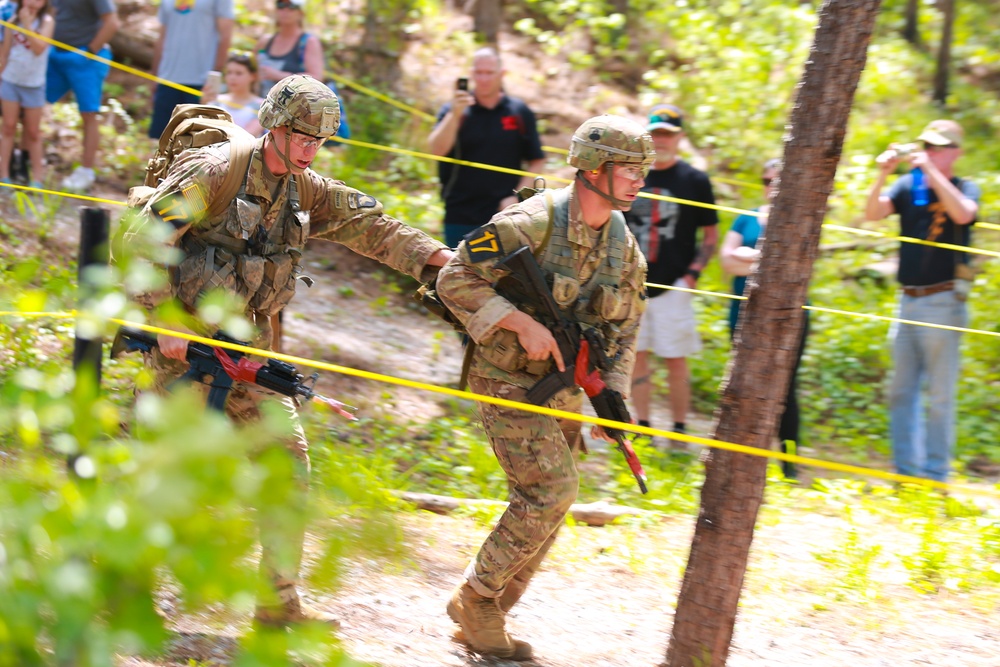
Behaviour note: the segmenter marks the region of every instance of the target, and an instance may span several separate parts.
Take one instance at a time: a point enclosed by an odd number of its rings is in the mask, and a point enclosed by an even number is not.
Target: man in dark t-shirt
[[[896,472],[946,482],[955,441],[955,393],[958,378],[960,331],[896,323],[891,331],[894,370],[889,394],[891,435]],[[969,246],[971,225],[978,215],[979,188],[973,182],[954,176],[953,163],[960,157],[964,131],[955,121],[941,119],[931,122],[917,139],[922,144],[892,145],[876,159],[880,169],[867,201],[866,219],[876,221],[895,213],[900,216],[901,236],[952,245]],[[912,243],[901,243],[899,253],[900,319],[960,327],[966,326],[968,316],[965,302],[971,282],[966,252]],[[902,161],[911,169],[882,194],[886,179]],[[922,390],[926,386],[926,412],[924,416]]]
[[[701,272],[714,254],[718,239],[716,209],[659,199],[639,198],[625,217],[648,262],[648,283],[694,289]],[[690,400],[689,373],[686,357],[701,350],[690,292],[651,287],[649,303],[640,326],[632,390],[636,416],[640,425],[650,425],[651,373],[650,352],[664,359],[667,369],[674,432],[685,432]],[[678,147],[684,135],[682,112],[674,105],[660,105],[652,109],[647,129],[652,138],[658,155],[645,181],[643,192],[714,205],[713,191],[707,175],[679,158]]]
[[[456,87],[452,100],[444,105],[438,115],[438,121],[428,139],[431,153],[456,159],[539,173],[543,169],[544,160],[534,114],[523,101],[505,94],[502,88],[503,69],[500,57],[494,49],[487,47],[477,50],[473,57],[472,79],[475,85],[471,92]],[[465,235],[487,223],[495,213],[516,201],[514,190],[532,185],[533,177],[506,173],[447,162],[439,162],[439,176],[445,208],[445,243],[454,249]]]

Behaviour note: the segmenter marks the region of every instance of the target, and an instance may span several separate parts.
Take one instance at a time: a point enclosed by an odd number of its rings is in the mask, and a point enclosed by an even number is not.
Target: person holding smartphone
[[[474,53],[471,77],[458,79],[450,101],[443,106],[437,115],[437,122],[428,139],[429,151],[435,155],[537,173],[543,169],[544,159],[534,113],[522,100],[508,95],[503,90],[504,71],[500,56],[494,48],[484,47]],[[463,237],[488,222],[495,213],[516,202],[515,189],[532,185],[534,176],[522,177],[481,168],[439,162],[439,178],[445,207],[444,240],[449,247],[455,248]],[[469,90],[470,78],[473,88]]]

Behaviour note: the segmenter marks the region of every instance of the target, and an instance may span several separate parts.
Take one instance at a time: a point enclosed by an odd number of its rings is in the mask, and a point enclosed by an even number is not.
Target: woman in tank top
[[[275,17],[276,32],[261,38],[257,43],[259,76],[261,80],[260,94],[265,95],[276,82],[293,74],[307,74],[319,80],[323,80],[324,66],[322,49],[318,38],[304,31],[304,11],[305,0],[277,0]]]

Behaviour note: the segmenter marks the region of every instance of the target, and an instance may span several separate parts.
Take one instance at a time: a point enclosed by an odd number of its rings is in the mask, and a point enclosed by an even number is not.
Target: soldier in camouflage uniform
[[[245,316],[258,327],[254,346],[268,348],[271,335],[268,318],[281,311],[294,295],[302,252],[307,238],[321,238],[337,242],[424,282],[453,255],[443,244],[383,213],[381,204],[372,197],[308,169],[323,142],[338,130],[339,104],[336,96],[325,84],[302,74],[279,81],[270,91],[258,114],[261,125],[271,131],[255,143],[244,183],[223,214],[211,219],[205,215],[230,167],[228,142],[181,152],[143,209],[144,219],[158,219],[174,226],[174,241],[183,254],[182,262],[172,270],[169,293],[147,294],[139,301],[152,310],[171,298],[194,317],[201,298],[211,289],[223,289],[245,305]],[[307,621],[336,621],[301,602],[296,587],[304,537],[309,463],[304,435],[298,423],[294,401],[283,399],[297,436],[283,444],[295,458],[296,475],[288,502],[258,508],[262,551],[260,592],[255,619],[262,624],[277,625]],[[186,371],[187,340],[159,335],[159,348],[146,360],[156,371],[156,386],[161,389]],[[224,408],[235,424],[260,420],[260,402],[267,397],[258,386],[235,382]],[[198,334],[213,335],[212,327],[195,322]]]
[[[525,244],[529,246],[552,284],[553,295],[567,317],[602,333],[606,353],[617,361],[603,376],[608,386],[624,395],[629,391],[637,329],[645,304],[646,263],[620,212],[632,207],[655,155],[650,136],[636,122],[608,114],[587,120],[574,134],[567,162],[578,169],[574,183],[564,189],[540,193],[495,215],[491,222],[466,236],[453,259],[440,272],[437,291],[477,344],[470,366],[469,383],[473,392],[523,402],[528,388],[556,368],[566,367],[550,331],[526,311],[496,261]],[[582,446],[581,423],[483,403],[478,408],[495,454],[508,477],[510,504],[470,565],[448,604],[448,615],[461,626],[463,638],[476,651],[516,659],[529,659],[532,647],[511,637],[505,631],[505,614],[518,600],[552,543],[579,489],[574,455]],[[579,388],[561,390],[547,406],[568,411],[580,411],[583,395]],[[600,428],[594,428],[595,437],[604,437]]]

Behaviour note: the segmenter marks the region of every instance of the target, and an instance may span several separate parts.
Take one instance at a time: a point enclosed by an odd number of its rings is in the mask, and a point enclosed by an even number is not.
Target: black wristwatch
[[[693,276],[696,281],[700,278],[701,273],[699,270],[695,269],[688,269],[685,275],[689,275]]]

